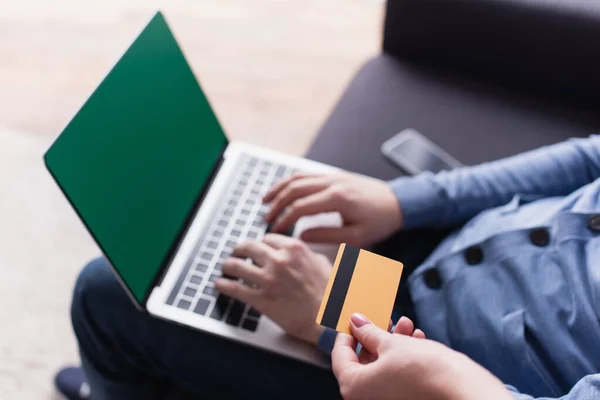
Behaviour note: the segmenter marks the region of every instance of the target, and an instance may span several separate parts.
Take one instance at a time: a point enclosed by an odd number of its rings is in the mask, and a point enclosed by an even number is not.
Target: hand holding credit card
[[[337,254],[316,321],[321,325],[343,333],[351,334],[350,327],[350,316],[354,313],[360,313],[366,316],[372,323],[387,331],[404,264],[399,262],[347,244],[341,244]]]

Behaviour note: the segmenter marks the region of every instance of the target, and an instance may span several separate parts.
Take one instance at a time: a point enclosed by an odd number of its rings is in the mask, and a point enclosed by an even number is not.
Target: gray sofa
[[[416,128],[465,164],[475,164],[507,156],[574,136],[586,136],[600,129],[600,2],[583,0],[388,0],[385,20],[382,53],[363,64],[323,127],[307,154],[310,158],[357,172],[385,179],[393,178],[402,172],[382,157],[378,148],[383,141],[406,128]]]

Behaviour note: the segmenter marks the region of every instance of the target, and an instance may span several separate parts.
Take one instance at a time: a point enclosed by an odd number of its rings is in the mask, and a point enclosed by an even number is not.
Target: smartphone
[[[444,170],[448,170],[461,167],[461,163],[445,151],[415,130],[411,129],[406,129],[391,138],[382,144],[381,149],[382,153],[390,160],[410,174],[415,175],[425,171],[429,171],[435,173]]]

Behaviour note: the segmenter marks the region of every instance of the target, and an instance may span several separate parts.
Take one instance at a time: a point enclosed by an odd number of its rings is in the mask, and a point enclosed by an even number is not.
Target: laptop
[[[44,156],[47,168],[108,260],[115,274],[137,308],[157,317],[323,367],[329,365],[318,350],[287,335],[273,321],[247,305],[219,294],[213,284],[221,274],[222,264],[231,254],[236,245],[247,240],[260,240],[267,230],[264,217],[269,205],[263,204],[262,197],[272,185],[298,171],[319,173],[335,171],[334,167],[243,143],[229,142],[162,14],[158,12],[150,21],[63,130]],[[342,222],[338,213],[302,218],[296,225],[294,236],[313,226],[338,226]]]

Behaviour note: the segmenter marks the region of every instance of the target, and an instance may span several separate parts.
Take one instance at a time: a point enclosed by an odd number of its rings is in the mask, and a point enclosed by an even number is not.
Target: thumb
[[[385,331],[373,324],[363,315],[355,312],[351,317],[351,331],[358,342],[370,353],[377,354],[382,345],[391,334]]]

